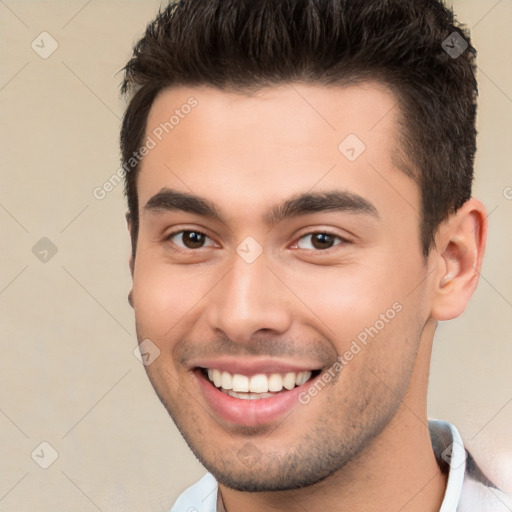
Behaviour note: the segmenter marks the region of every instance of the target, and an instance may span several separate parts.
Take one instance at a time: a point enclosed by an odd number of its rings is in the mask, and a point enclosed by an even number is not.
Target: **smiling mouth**
[[[280,373],[259,373],[251,376],[208,368],[201,368],[201,371],[208,381],[220,391],[234,398],[246,400],[256,400],[268,398],[290,391],[297,387],[302,385],[316,377],[320,372],[320,370]]]

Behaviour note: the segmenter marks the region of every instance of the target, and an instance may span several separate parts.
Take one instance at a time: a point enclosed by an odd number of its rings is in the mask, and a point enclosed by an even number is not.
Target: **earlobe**
[[[470,199],[454,214],[453,214],[440,226],[436,235],[436,247],[434,255],[437,270],[434,274],[433,285],[433,296],[431,316],[438,321],[453,319],[463,313],[477,285],[485,247],[487,228],[487,218],[485,208],[481,202],[475,199]]]

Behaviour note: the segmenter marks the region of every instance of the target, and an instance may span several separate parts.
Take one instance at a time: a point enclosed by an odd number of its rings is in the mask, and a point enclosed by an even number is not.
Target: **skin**
[[[154,388],[197,457],[219,481],[219,506],[228,511],[297,510],[438,511],[447,482],[435,463],[427,427],[426,398],[431,348],[437,321],[460,316],[476,286],[486,237],[486,216],[484,206],[473,198],[439,227],[428,260],[422,254],[419,231],[420,191],[416,183],[395,165],[398,112],[394,95],[377,83],[340,88],[301,84],[274,86],[250,95],[208,88],[178,87],[163,91],[154,102],[148,119],[147,135],[193,95],[199,103],[143,160],[137,182],[140,220],[136,256],[130,263],[133,276],[133,298],[139,342],[149,338],[160,350],[160,355],[146,370]],[[398,302],[402,310],[306,405],[297,402],[285,418],[255,426],[237,425],[218,416],[199,387],[194,362],[202,358],[219,359],[229,355],[242,362],[264,357],[326,371],[362,331]],[[270,226],[264,216],[274,206],[302,193],[326,193],[337,190],[359,195],[374,206],[379,215],[347,211],[322,211],[286,218]],[[164,189],[195,195],[213,203],[223,220],[179,210],[146,208],[148,201]],[[337,148],[347,134],[357,134],[367,149],[352,163]],[[263,253],[250,265],[235,250],[248,235],[262,247]],[[182,235],[168,236],[183,229],[206,234],[205,247],[187,248]],[[309,234],[327,232],[335,236],[331,249],[314,248]],[[240,455],[249,446],[254,456],[249,465]]]

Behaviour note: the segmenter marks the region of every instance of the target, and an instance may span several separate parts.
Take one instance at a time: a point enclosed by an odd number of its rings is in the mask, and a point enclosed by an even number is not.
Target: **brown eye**
[[[185,230],[173,234],[168,237],[169,241],[170,240],[178,246],[182,248],[189,249],[198,249],[207,246],[212,245],[211,240],[204,233],[193,231],[189,231]]]
[[[327,233],[319,232],[317,233],[313,233],[303,236],[298,242],[297,246],[302,249],[309,249],[324,250],[329,249],[336,245],[338,245],[344,241],[338,236]]]

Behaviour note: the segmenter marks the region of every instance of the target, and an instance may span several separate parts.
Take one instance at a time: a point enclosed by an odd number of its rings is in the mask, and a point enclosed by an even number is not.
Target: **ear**
[[[435,237],[435,247],[431,254],[433,261],[428,265],[436,269],[433,273],[433,295],[431,317],[439,321],[449,320],[457,317],[463,313],[477,285],[484,253],[487,233],[487,214],[484,205],[478,200],[470,198],[460,209],[440,225]]]
[[[128,230],[130,234],[131,244],[131,255],[129,261],[129,266],[131,274],[133,280],[134,270],[134,252],[135,254],[134,240],[133,225],[132,218],[130,212],[127,212],[125,215]]]

